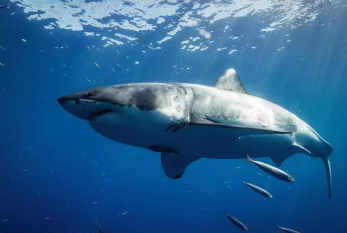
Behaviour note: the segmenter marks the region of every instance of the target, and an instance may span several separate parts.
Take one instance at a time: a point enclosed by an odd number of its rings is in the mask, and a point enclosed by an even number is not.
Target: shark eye
[[[89,97],[93,96],[93,93],[92,92],[88,92],[87,91],[86,96]]]

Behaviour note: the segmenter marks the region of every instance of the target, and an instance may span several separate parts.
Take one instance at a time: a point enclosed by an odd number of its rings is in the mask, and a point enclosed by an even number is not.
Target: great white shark
[[[289,157],[298,153],[322,159],[325,165],[328,180],[329,198],[332,190],[330,157],[333,150],[331,145],[306,123],[294,114],[276,104],[252,95],[247,92],[234,69],[228,69],[217,80],[214,86],[208,86],[185,83],[133,83],[101,87],[61,97],[56,99],[66,111],[77,117],[87,121],[95,131],[108,138],[124,144],[147,149],[161,153],[161,162],[164,173],[170,178],[175,179],[181,178],[189,164],[201,158],[226,159],[245,159],[249,154],[252,158],[269,157],[278,167]]]

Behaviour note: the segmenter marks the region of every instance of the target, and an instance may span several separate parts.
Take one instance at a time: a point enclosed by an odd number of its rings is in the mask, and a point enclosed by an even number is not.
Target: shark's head
[[[89,121],[97,117],[107,113],[110,109],[105,106],[105,103],[112,103],[111,99],[103,93],[97,89],[93,89],[95,90],[90,90],[69,95],[58,98],[57,100],[62,107],[68,112],[73,115],[81,119]]]
[[[64,109],[73,115],[84,120],[91,121],[106,114],[119,111],[125,107],[130,107],[134,106],[138,109],[148,111],[157,109],[168,105],[165,90],[160,89],[157,85],[147,85],[135,84],[131,85],[122,85],[108,86],[89,90],[61,97],[57,99],[57,100]]]
[[[153,135],[154,130],[162,131],[168,127],[171,121],[183,117],[184,104],[180,102],[181,98],[173,95],[170,85],[166,85],[155,83],[151,84],[132,84],[109,86],[89,90],[65,96],[56,99],[64,109],[71,114],[81,119],[88,121],[91,127],[96,131],[106,137],[123,143],[141,147],[146,141],[150,139],[149,135]],[[172,107],[178,105],[177,109]]]

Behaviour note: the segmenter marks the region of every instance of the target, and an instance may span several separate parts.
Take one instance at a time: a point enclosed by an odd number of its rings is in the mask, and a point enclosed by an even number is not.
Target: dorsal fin
[[[241,93],[248,94],[242,83],[239,78],[235,70],[231,68],[226,70],[223,75],[220,76],[214,86],[216,88],[224,90],[228,90]]]

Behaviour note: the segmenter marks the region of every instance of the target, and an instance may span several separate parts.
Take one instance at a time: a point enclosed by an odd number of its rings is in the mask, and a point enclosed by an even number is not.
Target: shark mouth
[[[103,111],[91,114],[87,117],[87,120],[91,122],[91,121],[95,120],[95,119],[100,117],[109,113],[113,112],[115,112],[109,109],[107,109],[103,110]]]

